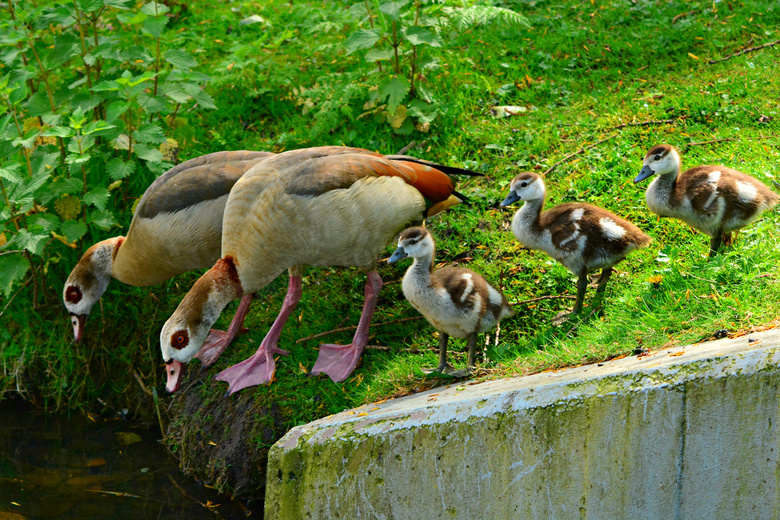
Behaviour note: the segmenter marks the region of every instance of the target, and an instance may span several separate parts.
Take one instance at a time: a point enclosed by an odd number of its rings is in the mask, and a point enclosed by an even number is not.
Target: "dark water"
[[[229,519],[262,518],[262,511],[250,511],[240,502],[218,494],[181,474],[174,460],[158,441],[160,433],[145,427],[138,427],[123,419],[106,419],[75,413],[68,417],[58,414],[49,414],[17,401],[0,401],[0,520],[49,519],[100,519],[123,520],[172,519]]]

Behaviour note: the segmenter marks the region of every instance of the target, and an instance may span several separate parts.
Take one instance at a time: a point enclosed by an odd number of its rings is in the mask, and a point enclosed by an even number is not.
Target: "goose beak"
[[[167,379],[166,390],[172,395],[179,387],[183,369],[183,365],[180,361],[172,360],[166,364],[166,371]]]
[[[408,255],[403,248],[404,247],[398,247],[396,250],[387,261],[389,263],[393,263],[399,260],[407,257]]]
[[[517,195],[515,191],[510,191],[509,195],[505,198],[503,202],[500,203],[500,207],[505,207],[510,205],[522,199]]]
[[[655,173],[649,166],[643,166],[639,174],[633,181],[635,184],[640,182],[651,176]]]
[[[73,328],[74,337],[76,342],[80,342],[82,340],[84,331],[87,314],[78,315],[71,312],[70,317]]]

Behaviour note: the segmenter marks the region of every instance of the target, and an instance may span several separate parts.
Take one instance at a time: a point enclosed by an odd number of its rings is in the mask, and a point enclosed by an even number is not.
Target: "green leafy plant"
[[[189,53],[175,48],[165,50],[169,7],[150,1],[136,11],[131,0],[77,0],[50,2],[43,6],[9,1],[5,8],[7,15],[0,24],[0,61],[8,72],[0,78],[0,289],[7,298],[19,283],[32,283],[35,305],[44,273],[62,257],[63,247],[77,248],[86,236],[93,238],[130,217],[133,196],[142,192],[151,180],[171,166],[177,146],[177,129],[186,121],[179,116],[182,107],[216,108],[212,99],[203,89],[210,77],[193,70],[199,64]]]
[[[415,128],[426,132],[439,111],[439,106],[427,75],[440,66],[436,51],[447,46],[448,36],[478,26],[494,23],[504,26],[528,26],[528,21],[520,14],[507,8],[479,4],[451,7],[438,0],[393,0],[386,2],[364,0],[364,2],[353,5],[350,12],[363,23],[343,42],[348,54],[363,50],[365,61],[376,65],[376,83],[368,89],[364,108],[370,111],[386,114],[387,121],[398,133],[408,134]]]

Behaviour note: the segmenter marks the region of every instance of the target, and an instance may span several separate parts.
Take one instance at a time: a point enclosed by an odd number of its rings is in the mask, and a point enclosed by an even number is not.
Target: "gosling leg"
[[[571,315],[577,315],[581,310],[583,306],[584,299],[587,288],[588,282],[587,272],[582,272],[578,278],[577,287],[577,297],[575,305]]]
[[[716,236],[711,238],[709,258],[713,258],[717,253],[718,250],[722,243],[723,239],[723,234],[722,236],[719,232]]]
[[[600,276],[596,283],[597,283],[597,287],[596,292],[599,293],[603,292],[605,289],[606,283],[609,278],[613,272],[612,266],[602,269]]]
[[[443,373],[448,373],[448,371],[452,370],[452,366],[447,361],[447,350],[449,335],[443,331],[439,331],[439,364],[437,368],[431,369],[423,369],[424,373],[428,374],[436,372]]]

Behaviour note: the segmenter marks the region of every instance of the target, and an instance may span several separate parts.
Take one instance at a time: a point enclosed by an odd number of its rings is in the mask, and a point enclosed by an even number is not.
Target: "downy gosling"
[[[679,152],[671,145],[663,144],[654,147],[644,156],[643,167],[633,183],[638,183],[653,175],[657,176],[646,190],[645,198],[649,209],[659,216],[676,218],[711,237],[709,257],[713,257],[721,245],[731,246],[732,233],[754,221],[764,212],[777,204],[779,197],[764,184],[754,178],[739,171],[721,166],[707,165],[693,167],[680,174],[681,161]]]
[[[602,292],[614,266],[634,250],[647,247],[652,239],[633,224],[602,208],[584,203],[564,203],[542,212],[546,191],[543,179],[535,173],[525,172],[517,175],[510,184],[510,193],[500,205],[504,207],[519,201],[526,202],[514,215],[511,228],[515,236],[522,245],[531,249],[543,251],[562,264],[578,277],[576,300],[572,315],[576,315],[581,310],[588,283],[588,273],[597,269],[602,269],[597,284],[597,292]]]
[[[475,363],[477,335],[491,329],[502,319],[513,314],[506,297],[491,285],[479,274],[469,269],[451,266],[434,270],[435,243],[431,233],[423,227],[411,227],[400,235],[397,248],[387,263],[393,263],[408,256],[414,258],[414,262],[404,276],[402,286],[405,297],[439,332],[439,366],[426,372],[439,372],[458,377],[468,376]],[[467,339],[469,351],[468,358],[468,370],[454,370],[447,360],[447,344],[450,336]]]

